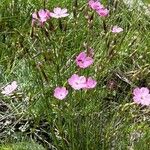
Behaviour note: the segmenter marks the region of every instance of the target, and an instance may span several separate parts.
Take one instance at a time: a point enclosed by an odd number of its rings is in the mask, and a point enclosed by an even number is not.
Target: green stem
[[[62,32],[63,28],[63,27],[61,19],[58,20],[59,24],[59,27]]]

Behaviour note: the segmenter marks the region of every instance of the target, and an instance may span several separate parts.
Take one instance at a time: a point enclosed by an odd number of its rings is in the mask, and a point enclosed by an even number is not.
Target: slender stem
[[[106,21],[107,20],[103,19],[103,28],[106,35],[107,32],[107,28]]]
[[[73,2],[73,15],[75,19],[77,16],[77,10],[78,2],[79,1],[75,0]]]
[[[43,3],[44,7],[44,11],[46,8],[46,0],[43,0],[44,5]]]
[[[61,31],[63,30],[63,26],[62,23],[61,18],[57,21],[59,21],[59,27]]]

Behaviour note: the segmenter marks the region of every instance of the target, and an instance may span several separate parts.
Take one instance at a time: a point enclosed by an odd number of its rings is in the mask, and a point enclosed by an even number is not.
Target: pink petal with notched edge
[[[58,18],[66,17],[70,14],[67,13],[67,9],[66,8],[62,9],[59,7],[55,8],[54,8],[53,12],[50,13],[50,15],[51,17],[59,19]]]
[[[13,90],[15,90],[18,86],[16,81],[13,81],[11,84]]]
[[[134,95],[138,95],[140,93],[141,95],[140,88],[139,89],[138,87],[134,89],[133,92]]]
[[[149,106],[150,104],[150,94],[147,94],[144,99],[141,100],[141,104],[144,105]]]
[[[86,53],[85,52],[81,52],[76,58],[78,60],[87,58],[86,57]]]
[[[140,104],[141,100],[141,97],[137,96],[134,96],[133,99],[135,103]]]
[[[144,87],[143,86],[140,90],[140,91],[142,94],[144,96],[149,94],[149,89]]]
[[[96,80],[95,80],[90,77],[88,78],[87,79],[85,86],[86,89],[90,89],[95,88],[97,84]]]
[[[62,9],[59,7],[57,7],[53,9],[54,13],[56,14],[60,14]]]
[[[102,17],[107,17],[109,13],[109,10],[106,8],[102,8],[104,9],[99,9],[95,11]]]
[[[57,14],[53,13],[50,13],[51,17],[56,18],[56,19],[60,18]]]
[[[93,64],[94,61],[93,58],[89,57],[86,57],[85,61],[85,65],[87,66],[91,66],[89,65]]]
[[[66,12],[67,14],[67,9],[65,8],[61,10],[61,13],[65,14]]]
[[[61,17],[66,17],[70,14],[64,13],[66,14],[61,14]]]
[[[33,20],[34,19],[38,19],[37,14],[35,11],[32,15]]]
[[[68,81],[70,85],[74,84],[74,81],[78,79],[80,77],[76,74],[74,74],[71,76],[72,77],[68,79]]]

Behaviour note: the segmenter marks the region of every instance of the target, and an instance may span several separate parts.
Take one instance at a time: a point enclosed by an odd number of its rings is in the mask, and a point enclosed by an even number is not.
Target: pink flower
[[[86,79],[84,76],[78,76],[77,74],[73,74],[68,80],[69,85],[74,89],[77,90],[79,90],[85,87]]]
[[[9,95],[16,90],[18,86],[16,81],[13,81],[11,84],[7,85],[1,93],[5,95]]]
[[[112,28],[112,33],[119,33],[123,31],[123,29],[121,27],[115,26]]]
[[[134,102],[138,104],[145,105],[147,106],[150,105],[150,96],[149,89],[145,87],[139,88],[138,87],[134,89],[133,92],[133,96],[134,94],[133,98]]]
[[[90,89],[95,88],[97,83],[96,80],[95,80],[90,77],[88,79],[87,77],[86,83],[84,88],[86,89]]]
[[[106,8],[101,8],[103,9],[99,9],[95,11],[97,12],[99,16],[104,17],[108,16],[109,12],[110,11]]]
[[[60,100],[62,100],[67,96],[68,92],[68,90],[64,87],[57,87],[56,89],[55,87],[54,93],[54,97]]]
[[[70,14],[67,13],[67,9],[66,8],[62,9],[60,7],[56,7],[56,9],[55,7],[53,11],[55,12],[51,13],[50,12],[51,17],[55,18],[59,18],[66,17]]]
[[[41,21],[41,22],[45,22],[50,18],[50,14],[49,10],[45,10],[41,9],[42,10],[39,10],[38,14]]]
[[[94,10],[98,10],[104,8],[104,7],[98,0],[94,1],[95,0],[89,0],[88,4],[89,4],[90,7]]]
[[[88,3],[90,7],[98,13],[98,15],[103,16],[101,17],[105,17],[108,16],[109,12],[109,10],[102,5],[98,0],[89,0],[89,2]]]
[[[81,52],[76,58],[76,64],[81,68],[86,68],[90,66],[92,64],[93,64],[94,61],[92,57],[87,56],[86,52]]]
[[[34,12],[32,15],[32,25],[33,27],[36,21],[41,27],[48,19],[50,19],[51,15],[50,17],[50,13],[49,10],[45,9],[46,10],[41,9],[37,12]]]

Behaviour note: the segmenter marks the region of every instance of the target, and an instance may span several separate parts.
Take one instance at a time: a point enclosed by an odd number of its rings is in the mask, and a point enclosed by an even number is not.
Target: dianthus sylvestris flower
[[[62,100],[67,96],[68,92],[68,90],[64,87],[57,87],[56,89],[55,87],[54,93],[54,97],[60,100]]]
[[[121,27],[115,26],[112,28],[112,33],[119,33],[123,31],[123,29]]]
[[[108,16],[109,12],[110,11],[106,8],[101,8],[103,9],[99,9],[95,11],[97,12],[99,16],[104,17]]]
[[[88,89],[90,89],[95,88],[97,83],[96,80],[95,80],[90,77],[86,79],[85,87],[83,88]]]
[[[59,19],[57,18],[60,18],[66,17],[70,14],[67,13],[67,9],[66,8],[62,9],[59,7],[55,7],[57,8],[54,8],[53,12],[50,13],[51,17]]]
[[[11,84],[7,85],[1,93],[5,95],[9,95],[8,96],[14,92],[17,88],[18,86],[16,81],[13,81]]]
[[[89,2],[88,3],[91,8],[97,12],[99,16],[104,17],[108,16],[109,12],[109,10],[102,5],[98,0],[89,0]]]
[[[79,66],[81,68],[86,68],[90,66],[92,64],[93,64],[94,61],[93,58],[87,55],[86,52],[81,52],[76,58],[76,62],[77,66]]]
[[[104,8],[104,6],[97,0],[98,1],[90,0],[89,1],[88,3],[90,7],[94,10],[96,10]]]
[[[79,90],[85,87],[86,79],[84,76],[78,76],[77,74],[73,74],[68,80],[69,85],[74,89],[77,90]]]
[[[138,104],[145,105],[147,106],[150,105],[150,93],[149,89],[145,87],[139,88],[138,87],[134,89],[133,92],[133,96],[134,94],[133,98],[134,102]]]
[[[44,23],[49,19],[50,19],[51,15],[50,17],[50,11],[46,9],[44,10],[45,9],[41,9],[37,12],[34,12],[32,15],[32,25],[33,27],[35,22],[39,23],[38,24],[38,25],[43,26]]]

